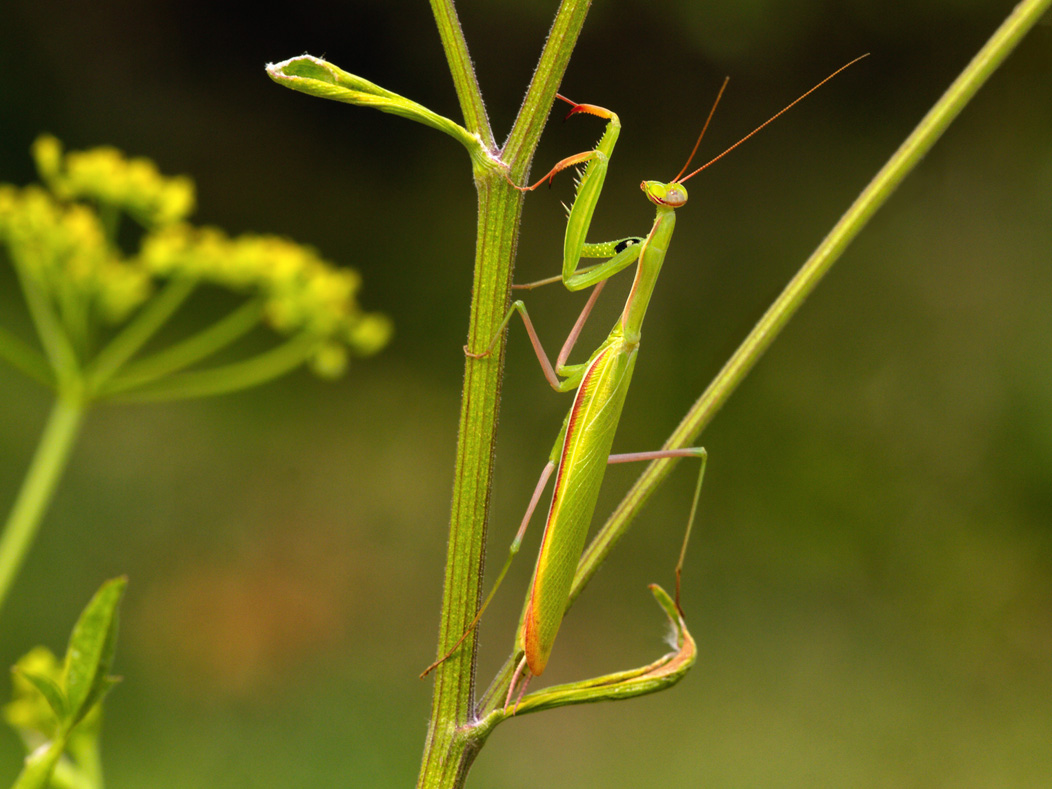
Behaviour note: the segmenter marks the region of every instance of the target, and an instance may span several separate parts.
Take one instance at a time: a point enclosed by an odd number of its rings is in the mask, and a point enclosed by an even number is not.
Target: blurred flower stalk
[[[355,298],[361,283],[357,272],[325,261],[313,250],[276,236],[246,234],[232,238],[217,228],[192,226],[185,221],[195,206],[194,184],[187,176],[166,177],[146,158],[129,158],[109,146],[65,154],[58,139],[44,135],[32,145],[43,186],[0,185],[0,242],[16,272],[40,344],[35,346],[0,324],[0,358],[56,392],[55,403],[30,467],[0,537],[0,608],[21,566],[69,456],[85,414],[92,404],[103,401],[164,400],[222,394],[261,384],[306,364],[321,377],[336,378],[345,372],[350,355],[369,356],[389,341],[392,326],[386,316],[362,311]],[[234,310],[202,329],[161,332],[195,291],[206,285],[231,290],[239,299]],[[231,346],[265,323],[279,340],[261,351],[250,341],[241,353]],[[139,247],[133,254],[121,249],[130,240]]]

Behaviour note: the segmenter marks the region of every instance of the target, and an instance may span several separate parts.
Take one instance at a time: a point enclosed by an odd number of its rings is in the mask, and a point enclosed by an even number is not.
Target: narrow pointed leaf
[[[26,671],[16,666],[11,670],[33,685],[44,697],[60,724],[64,724],[69,714],[69,707],[65,694],[60,686],[51,678],[41,674]]]
[[[63,677],[72,725],[80,720],[112,685],[109,673],[115,653],[119,607],[127,581],[124,576],[105,582],[82,613],[72,632],[66,656]]]

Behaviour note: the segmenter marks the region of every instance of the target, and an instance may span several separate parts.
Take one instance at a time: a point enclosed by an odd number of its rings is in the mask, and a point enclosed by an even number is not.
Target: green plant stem
[[[261,384],[285,374],[307,361],[317,349],[319,342],[316,336],[305,332],[291,338],[282,344],[247,360],[204,370],[187,372],[169,377],[138,389],[120,393],[108,399],[124,402],[163,401],[210,396],[229,393]]]
[[[38,446],[0,538],[0,609],[31,545],[58,482],[67,464],[87,407],[81,397],[59,393]]]
[[[664,448],[682,448],[696,444],[698,437],[849,244],[899,184],[929,150],[991,74],[1000,65],[1023,36],[1052,5],[1052,0],[1025,0],[1019,4],[867,186],[777,298],[666,441]],[[571,590],[570,605],[576,599],[651,496],[679,460],[663,458],[648,465],[582,555]],[[514,669],[514,656],[509,656],[484,698],[480,713],[485,715],[501,703]]]
[[[496,147],[478,82],[471,61],[463,31],[452,0],[431,0],[431,6],[444,51],[464,118],[466,128],[471,132],[479,135],[484,145],[491,150]]]
[[[54,377],[45,357],[38,351],[4,328],[0,326],[0,357],[25,374],[43,384],[50,387],[54,387]]]
[[[445,653],[467,628],[480,602],[485,539],[492,471],[493,448],[504,347],[502,343],[498,351],[485,360],[467,359],[461,413],[438,651]],[[472,716],[476,646],[473,636],[470,643],[435,671],[432,711],[418,787],[461,786],[477,750],[476,744],[461,733]],[[478,182],[478,239],[470,336],[480,340],[489,332],[497,331],[503,315],[511,273],[511,256],[521,204],[517,194],[500,177]]]
[[[524,180],[533,154],[578,39],[590,6],[590,0],[575,0],[575,2],[563,2],[556,16],[521,108],[503,150],[504,160],[509,164],[513,177]]]
[[[164,289],[150,300],[129,324],[100,351],[93,361],[87,374],[88,391],[95,391],[103,384],[147,342],[174,314],[196,288],[197,281],[189,278],[177,278],[170,281]]]
[[[70,277],[55,276],[53,272],[50,277],[49,290],[53,297],[53,302],[66,336],[79,359],[88,359],[91,340],[90,300],[83,294]]]
[[[439,655],[448,651],[474,617],[481,600],[482,577],[504,347],[502,342],[497,352],[484,359],[466,360],[438,650]],[[475,173],[478,196],[477,240],[468,343],[471,348],[482,348],[496,335],[507,308],[522,199],[497,170]],[[470,731],[466,725],[474,718],[475,634],[470,635],[467,646],[435,670],[432,710],[417,787],[460,787],[485,737]],[[562,0],[553,28],[564,32],[545,46],[534,80],[545,74],[544,88],[532,84],[528,95],[541,96],[551,90],[547,106],[538,98],[521,110],[511,136],[522,127],[517,168],[525,170],[539,139],[550,104],[588,10],[589,0]],[[461,73],[472,68],[451,0],[432,0],[432,5],[457,87],[467,117],[468,128],[486,136],[477,126],[484,117],[481,100],[473,73],[468,77]]]
[[[41,283],[28,270],[28,266],[20,265],[16,259],[16,272],[33,322],[50,365],[59,381],[68,381],[78,378],[80,374],[79,363],[76,353]]]
[[[50,785],[53,773],[66,747],[67,736],[63,734],[50,742],[46,749],[33,751],[26,759],[22,770],[10,789],[44,789]]]
[[[246,334],[258,325],[264,313],[265,300],[262,296],[249,301],[212,325],[188,338],[148,357],[125,366],[122,373],[100,388],[99,395],[103,397],[143,386],[151,381],[179,371],[218,352]]]

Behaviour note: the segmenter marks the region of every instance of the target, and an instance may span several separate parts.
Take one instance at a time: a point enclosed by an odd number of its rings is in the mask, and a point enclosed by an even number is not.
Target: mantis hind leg
[[[690,537],[696,517],[699,499],[707,463],[707,453],[705,449],[700,447],[664,450],[614,455],[609,458],[608,463],[619,463],[641,461],[648,461],[680,457],[696,457],[701,461],[698,478],[679,556],[675,569],[675,603],[678,610],[683,613],[680,603],[681,589],[681,576]]]
[[[547,484],[556,467],[556,459],[550,459],[542,471],[504,563],[493,586],[470,624],[449,651],[424,670],[420,676],[424,677],[456,652],[477,625],[504,579],[521,546],[525,533]],[[675,572],[676,582],[676,604],[679,608],[682,569],[691,532],[696,515],[708,454],[704,448],[684,448],[612,455],[608,459],[608,464],[642,461],[682,457],[697,457],[702,461],[688,522]],[[555,458],[565,430],[565,423],[556,440],[552,454]],[[516,678],[523,672],[521,665],[516,672]]]
[[[504,708],[505,714],[511,703],[511,698],[517,683],[522,679],[522,686],[510,714],[514,716],[529,684],[532,675],[529,674],[525,654],[519,662],[509,684],[508,692],[505,701]]]
[[[519,550],[528,525],[549,479],[555,468],[555,462],[549,461],[543,469],[515,538],[510,546],[508,555],[489,593],[478,610],[475,616],[464,632],[448,652],[425,669],[420,675],[421,679],[455,653],[471,632],[475,629],[483,614],[495,595]]]

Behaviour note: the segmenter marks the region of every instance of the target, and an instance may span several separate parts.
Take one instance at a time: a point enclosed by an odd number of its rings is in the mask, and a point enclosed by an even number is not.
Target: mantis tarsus
[[[685,176],[727,83],[725,79],[687,163],[671,182],[644,181],[640,187],[657,209],[653,225],[646,237],[630,237],[603,243],[584,242],[605,178],[607,167],[621,129],[617,114],[604,108],[557,97],[571,105],[569,116],[580,112],[606,119],[606,130],[594,149],[564,159],[534,185],[517,189],[530,192],[568,166],[586,164],[568,217],[561,277],[535,284],[560,280],[571,292],[596,286],[552,367],[542,347],[522,300],[514,302],[489,347],[477,353],[464,349],[472,359],[488,356],[514,313],[519,312],[549,384],[558,391],[577,391],[498,579],[467,631],[446,655],[426,670],[425,674],[452,654],[476,625],[518,551],[524,532],[550,476],[558,470],[538,560],[516,641],[523,654],[509,686],[508,700],[527,666],[532,677],[544,672],[569,599],[570,592],[607,463],[677,457],[698,457],[702,464],[676,571],[676,603],[679,607],[681,572],[706,465],[706,451],[701,448],[670,449],[623,455],[609,455],[638,352],[642,325],[674,229],[676,209],[688,202],[684,182],[714,163],[861,58],[857,58],[834,72],[715,158]],[[606,280],[637,261],[636,275],[622,313],[608,336],[583,365],[565,363]],[[603,262],[579,270],[581,258],[607,258]]]

